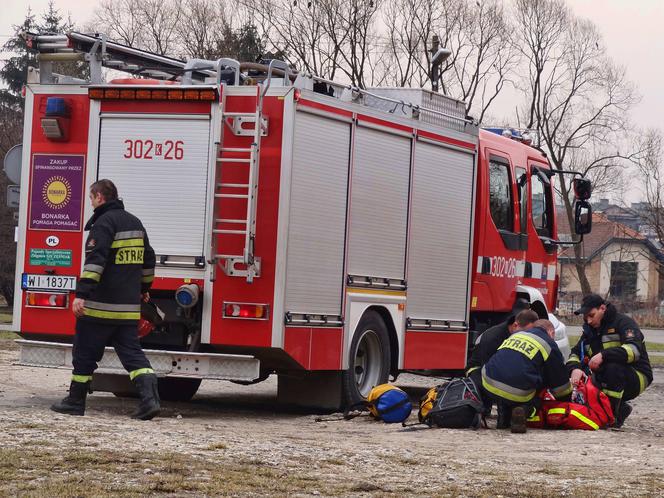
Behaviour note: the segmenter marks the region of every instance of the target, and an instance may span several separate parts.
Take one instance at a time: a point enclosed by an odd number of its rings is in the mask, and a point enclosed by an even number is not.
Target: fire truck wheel
[[[343,374],[343,393],[348,407],[364,401],[371,390],[374,386],[388,382],[390,368],[390,342],[387,327],[379,314],[374,311],[368,311],[363,316],[356,329],[349,352],[349,367]]]
[[[158,379],[158,391],[161,399],[167,401],[189,401],[196,393],[201,383],[201,379],[195,379],[172,377],[162,377]]]

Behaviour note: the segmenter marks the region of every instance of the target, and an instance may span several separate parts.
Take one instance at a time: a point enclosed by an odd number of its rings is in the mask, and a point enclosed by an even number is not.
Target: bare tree
[[[388,42],[385,57],[381,58],[384,62],[384,71],[390,73],[387,77],[388,82],[397,86],[425,86],[429,80],[429,69],[430,63],[429,44],[434,32],[434,26],[439,23],[442,11],[438,8],[439,0],[397,0],[385,4],[383,19],[386,29]]]
[[[513,72],[519,59],[512,40],[512,28],[507,19],[507,14],[502,3],[495,0],[488,0],[481,2],[445,2],[444,24],[441,28],[446,34],[446,46],[452,50],[454,56],[441,71],[441,77],[449,94],[466,102],[467,114],[473,114],[481,122],[490,106],[501,92],[506,84],[510,83]]]
[[[213,59],[218,29],[228,24],[224,10],[223,5],[213,0],[185,0],[182,7],[183,11],[181,20],[177,27],[179,37],[181,41],[184,54],[189,57],[207,59]]]
[[[527,105],[522,117],[536,131],[555,169],[577,171],[595,178],[616,179],[627,162],[638,155],[638,151],[621,151],[620,147],[629,125],[627,115],[637,98],[634,88],[626,78],[624,69],[613,63],[606,53],[600,34],[591,22],[574,18],[560,0],[515,0],[518,31],[528,69],[525,88]],[[559,188],[570,226],[574,226],[569,178],[559,173]],[[576,267],[583,293],[591,292],[590,285],[586,276],[581,247],[575,246]]]
[[[663,141],[661,131],[654,129],[647,131],[639,141],[638,147],[643,153],[634,161],[638,175],[641,189],[645,201],[638,213],[648,227],[656,237],[660,247],[664,247],[664,174],[662,161]]]
[[[536,123],[537,111],[542,106],[542,97],[541,92],[545,67],[551,64],[551,60],[556,57],[560,49],[561,41],[564,37],[567,24],[571,14],[564,0],[515,0],[514,9],[518,36],[515,41],[517,48],[525,59],[528,76],[526,80],[528,87],[528,108],[526,112],[526,128],[532,129]]]
[[[375,50],[377,12],[381,7],[384,0],[325,0],[320,2],[324,15],[324,28],[334,47],[338,47],[340,59],[342,63],[340,69],[350,80],[352,84],[364,88],[373,83],[373,74],[365,74],[365,72],[370,73],[371,66],[370,62],[371,52]]]
[[[411,85],[424,86],[429,85],[431,58],[428,45],[434,35],[439,36],[441,46],[451,49],[452,55],[442,66],[439,78],[445,93],[466,102],[467,113],[483,119],[488,109],[509,81],[519,59],[512,40],[512,29],[507,20],[507,14],[501,3],[495,0],[489,0],[482,3],[469,0],[400,0],[386,6],[384,16],[389,35],[390,58],[395,75],[389,79],[399,86]]]
[[[133,47],[142,45],[144,41],[144,36],[142,22],[139,13],[139,4],[140,0],[102,0],[98,9],[95,10],[94,17],[89,28],[97,30],[108,35],[113,39],[119,42]]]
[[[288,0],[244,0],[245,6],[249,9],[254,20],[272,50],[285,52],[290,62],[305,72],[333,80],[341,63],[340,59],[341,47],[333,43],[328,34],[327,27],[327,6],[320,2],[295,2]]]
[[[151,51],[163,55],[176,52],[179,46],[178,32],[177,28],[182,18],[182,0],[140,0],[138,12],[140,17],[144,22],[143,28],[146,32],[146,48]]]
[[[182,0],[103,0],[95,12],[91,27],[96,30],[109,35],[112,39],[130,46],[148,50],[162,55],[172,54],[178,50],[179,46],[178,32],[177,28],[182,18]]]
[[[383,0],[325,0],[309,1],[277,0],[243,0],[243,4],[250,9],[254,20],[271,46],[286,53],[290,62],[307,72],[331,79],[341,73],[354,85],[365,87],[375,81],[376,56],[379,46],[375,25]]]

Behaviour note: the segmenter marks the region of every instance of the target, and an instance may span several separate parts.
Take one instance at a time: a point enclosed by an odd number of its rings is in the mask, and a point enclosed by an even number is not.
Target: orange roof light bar
[[[156,100],[185,101],[214,101],[218,98],[216,90],[210,89],[175,89],[133,88],[129,89],[125,88],[106,88],[89,88],[88,93],[89,98],[97,100],[105,99],[126,100]]]

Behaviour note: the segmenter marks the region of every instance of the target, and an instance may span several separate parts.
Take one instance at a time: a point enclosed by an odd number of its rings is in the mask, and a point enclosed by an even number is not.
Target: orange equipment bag
[[[614,418],[609,399],[594,383],[590,378],[585,382],[581,382],[576,385],[570,402],[557,401],[547,390],[542,393],[542,404],[535,414],[528,419],[527,423],[529,427],[540,428],[552,428],[586,430],[598,430],[614,423]]]

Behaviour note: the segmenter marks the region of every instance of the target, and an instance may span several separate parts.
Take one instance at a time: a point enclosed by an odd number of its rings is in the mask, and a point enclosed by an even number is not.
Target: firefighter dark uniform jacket
[[[634,368],[641,384],[641,392],[653,381],[653,374],[644,342],[644,337],[635,321],[630,317],[617,311],[612,304],[606,303],[606,311],[598,329],[594,329],[584,322],[582,335],[577,343],[572,349],[567,365],[569,372],[578,368],[582,368],[582,360],[588,360],[597,353],[602,353],[603,362],[613,362],[630,366]]]
[[[536,327],[531,329],[515,333],[506,339],[482,369],[482,385],[486,391],[513,404],[525,404],[530,402],[541,389],[548,388],[554,397],[561,400],[567,399],[571,393],[572,389],[562,355],[556,343],[547,334],[543,329]]]
[[[81,319],[120,324],[134,323],[140,319],[141,294],[148,291],[154,278],[155,254],[149,243],[146,231],[139,219],[126,211],[121,200],[107,201],[95,209],[93,215],[86,225],[85,230],[90,232],[85,245],[85,260],[83,272],[77,284],[76,297],[85,299],[84,314]]]
[[[481,368],[499,348],[504,341],[510,337],[509,322],[505,321],[489,328],[481,334],[477,343],[474,348],[467,365],[466,376],[470,376],[475,371]]]

